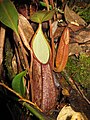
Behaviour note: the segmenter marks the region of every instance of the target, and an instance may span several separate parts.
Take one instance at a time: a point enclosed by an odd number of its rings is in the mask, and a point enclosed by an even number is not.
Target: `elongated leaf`
[[[22,72],[15,76],[15,77],[12,82],[12,88],[22,96],[26,95],[25,94],[25,89],[24,82],[24,78],[23,78],[26,74],[27,71],[24,71]]]
[[[56,70],[54,71],[61,72],[65,67],[68,59],[69,47],[69,29],[67,28],[66,27],[61,37],[60,41],[57,52],[56,59]]]
[[[16,10],[14,5],[13,4],[10,0],[3,0],[2,4],[1,2],[0,5],[0,20],[3,24],[7,26],[13,30],[14,30],[14,31],[18,36],[18,15],[17,10]]]
[[[55,12],[55,10],[50,10],[52,11],[39,11],[33,14],[30,19],[31,19],[31,21],[38,23],[43,23],[41,22],[47,21],[51,19],[52,19],[53,16]]]
[[[50,55],[50,48],[48,43],[43,33],[41,24],[39,24],[39,27],[34,36],[32,40],[32,43],[31,43],[33,51],[35,56],[38,60],[40,62],[43,64],[46,64],[48,62]]]

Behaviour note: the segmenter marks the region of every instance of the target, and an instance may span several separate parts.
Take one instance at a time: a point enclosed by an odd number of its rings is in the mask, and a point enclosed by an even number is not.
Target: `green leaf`
[[[9,0],[3,0],[2,4],[1,2],[0,5],[0,20],[3,24],[7,26],[13,30],[14,30],[14,31],[18,36],[18,13],[13,3]]]
[[[30,19],[32,19],[30,20],[37,23],[41,23],[49,20],[52,19],[53,16],[55,12],[55,10],[52,10],[48,11],[40,11],[36,12],[32,15]]]
[[[15,76],[12,82],[12,86],[13,90],[14,90],[20,94],[22,96],[26,95],[25,94],[25,89],[24,82],[24,78],[22,78],[26,75],[27,71],[24,71],[20,73]]]
[[[50,55],[50,47],[43,33],[41,24],[39,24],[38,30],[36,32],[32,40],[32,43],[31,43],[33,51],[35,56],[38,60],[40,62],[43,64],[46,64],[48,62]]]
[[[40,0],[40,5],[43,7],[47,7],[46,3],[41,1]],[[53,6],[49,5],[49,9],[52,9],[52,7]]]

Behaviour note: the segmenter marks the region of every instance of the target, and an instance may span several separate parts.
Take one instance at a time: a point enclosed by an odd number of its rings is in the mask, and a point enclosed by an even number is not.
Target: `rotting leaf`
[[[43,33],[42,29],[42,25],[40,23],[38,29],[36,32],[32,40],[31,46],[33,50],[34,54],[34,55],[37,59],[37,60],[43,64],[46,64],[48,62],[50,55],[50,47]]]
[[[0,20],[3,24],[7,26],[13,30],[14,30],[14,31],[18,36],[18,13],[13,3],[9,0],[2,0],[4,1],[0,3]]]
[[[70,10],[70,9],[66,4],[65,8],[64,13],[65,18],[68,24],[69,23],[77,25],[81,25],[85,26],[87,23],[77,14],[72,10]]]
[[[52,19],[53,15],[55,14],[55,10],[52,10],[48,11],[40,11],[36,12],[31,16],[30,20],[37,23],[41,23],[49,20]]]
[[[63,32],[60,40],[57,52],[56,57],[56,68],[54,70],[57,72],[61,72],[65,67],[68,59],[69,47],[69,29],[66,27]]]

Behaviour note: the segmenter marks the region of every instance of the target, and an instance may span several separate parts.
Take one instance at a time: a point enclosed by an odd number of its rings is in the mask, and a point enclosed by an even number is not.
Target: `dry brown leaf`
[[[64,106],[61,110],[57,118],[57,120],[67,120],[69,117],[69,120],[88,120],[87,117],[83,114],[79,112],[75,112],[72,108],[71,106]]]
[[[57,30],[58,25],[58,21],[54,21],[52,24],[52,35],[54,35],[56,30]]]
[[[29,22],[23,15],[19,14],[19,24],[23,31],[28,42],[30,42],[31,39],[34,33],[34,31],[32,27]]]
[[[72,54],[78,55],[82,50],[81,46],[79,45],[77,44],[79,43],[71,43],[73,44],[69,44],[69,55],[74,55]]]
[[[65,18],[68,24],[69,23],[79,26],[77,25],[83,25],[84,27],[87,23],[77,14],[72,10],[70,10],[70,9],[66,4],[65,8],[64,13]]]
[[[76,32],[76,34],[74,34],[74,39],[77,41],[75,42],[82,43],[90,42],[90,29],[86,29],[79,32]]]
[[[69,25],[68,23],[68,27],[69,27],[71,31],[75,32],[85,27],[83,26],[78,26],[70,23]]]

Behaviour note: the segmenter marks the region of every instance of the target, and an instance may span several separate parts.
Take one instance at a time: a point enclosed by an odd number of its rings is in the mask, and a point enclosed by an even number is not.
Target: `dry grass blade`
[[[1,27],[0,28],[0,71],[1,73],[1,69],[3,58],[3,53],[4,45],[5,33],[5,28]]]
[[[30,50],[30,46],[27,40],[21,27],[19,26],[18,25],[18,30],[23,42],[27,49]]]

